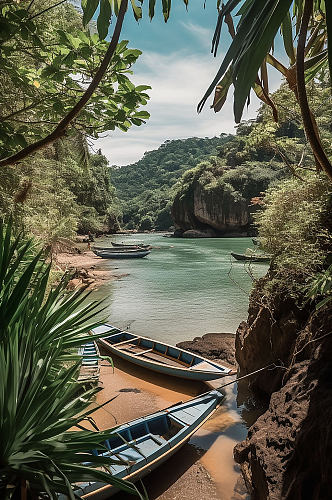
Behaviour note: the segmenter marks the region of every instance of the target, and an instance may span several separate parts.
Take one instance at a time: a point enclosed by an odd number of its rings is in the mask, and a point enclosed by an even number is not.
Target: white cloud
[[[182,20],[181,24],[186,30],[190,32],[191,35],[195,37],[200,44],[202,48],[212,49],[211,48],[211,42],[213,34],[213,30],[212,29],[208,29],[194,23],[190,22],[183,22]]]
[[[208,104],[199,116],[196,111],[196,106],[213,78],[217,69],[218,60],[211,57],[201,57],[181,52],[164,55],[152,52],[144,52],[134,70],[135,74],[132,78],[135,84],[148,84],[152,86],[150,93],[151,99],[147,107],[152,116],[147,124],[140,127],[133,126],[127,133],[117,131],[104,138],[100,139],[95,143],[95,147],[100,147],[109,160],[111,164],[122,165],[134,162],[140,159],[145,151],[155,149],[166,140],[191,137],[208,137],[219,136],[222,132],[229,133],[234,132],[234,125],[231,90],[223,110],[216,114],[210,109]],[[249,111],[244,113],[244,119],[255,116],[258,106],[258,100],[253,95]]]

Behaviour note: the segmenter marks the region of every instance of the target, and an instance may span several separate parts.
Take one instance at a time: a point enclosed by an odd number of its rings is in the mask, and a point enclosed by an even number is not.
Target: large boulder
[[[185,237],[187,232],[194,230],[202,232],[203,237],[213,237],[243,234],[247,234],[249,222],[249,212],[248,203],[243,199],[236,200],[228,191],[221,189],[207,191],[203,189],[199,183],[193,187],[193,192],[183,196],[177,195],[174,200],[172,208],[172,216],[177,230],[181,230]]]

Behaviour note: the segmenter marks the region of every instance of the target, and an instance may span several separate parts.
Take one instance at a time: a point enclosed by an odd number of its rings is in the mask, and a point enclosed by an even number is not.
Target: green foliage
[[[117,203],[114,189],[110,182],[107,160],[100,154],[88,156],[86,141],[81,135],[64,140],[59,140],[20,165],[19,169],[15,167],[6,167],[0,171],[0,214],[3,218],[11,213],[16,224],[25,228],[26,232],[37,237],[47,244],[51,245],[60,237],[70,238],[74,236],[77,230],[86,234],[88,232],[115,231],[118,227],[118,220],[121,216]],[[85,155],[85,163],[82,162],[82,150]]]
[[[201,163],[194,168],[186,172],[175,187],[176,197],[180,199],[185,199],[189,202],[192,198],[195,190],[198,186],[204,192],[216,203],[218,203],[218,197],[226,212],[230,203],[242,201],[249,207],[250,201],[254,196],[258,196],[260,192],[265,191],[269,185],[283,176],[283,171],[280,164],[271,162],[267,163],[259,162],[261,163],[248,162],[242,165],[233,167],[224,165],[224,158],[213,157]]]
[[[113,15],[117,16],[119,12],[122,0],[81,0],[81,4],[84,13],[83,20],[86,25],[92,18],[99,8],[99,13],[97,21],[97,25],[99,36],[102,39],[106,38]],[[130,0],[133,14],[136,20],[142,19],[142,6],[145,0]],[[168,20],[170,13],[172,1],[170,0],[162,0],[161,6],[165,22]],[[154,16],[155,12],[156,0],[149,0],[149,16],[151,20]],[[187,6],[189,1],[190,0],[183,0],[183,3]]]
[[[234,115],[237,122],[241,120],[244,107],[252,88],[256,91],[257,96],[272,107],[277,118],[278,111],[268,96],[269,90],[266,63],[271,65],[285,76],[290,86],[294,89],[296,85],[294,71],[296,59],[296,47],[293,42],[299,34],[304,8],[305,0],[245,0],[239,9],[240,0],[230,0],[222,6],[213,40],[213,50],[216,55],[218,47],[223,23],[225,22],[232,37],[231,41],[216,76],[199,105],[199,110],[203,107],[210,94],[216,89],[214,107],[217,112],[221,109],[230,86],[234,84]],[[314,0],[309,25],[310,34],[307,38],[305,70],[307,82],[311,80],[324,68],[331,64],[331,43],[327,48],[327,36],[331,23],[328,0]],[[274,43],[280,29],[286,55],[289,60],[289,69],[276,59],[274,53]],[[240,18],[236,20],[236,31],[233,25],[232,15]],[[292,5],[292,18],[289,14]]]
[[[100,469],[119,462],[103,456],[95,457],[90,451],[96,448],[103,449],[103,443],[116,429],[111,429],[101,432],[84,430],[84,423],[94,410],[87,410],[99,388],[87,390],[82,394],[83,384],[76,382],[81,360],[77,353],[78,347],[92,338],[88,333],[91,328],[100,324],[93,319],[95,314],[100,312],[100,304],[95,302],[82,306],[87,296],[82,291],[66,292],[67,277],[63,279],[56,288],[47,293],[50,265],[45,264],[41,254],[36,252],[34,243],[12,233],[10,225],[0,228],[0,438],[0,497],[9,499],[17,497],[36,498],[40,492],[46,493],[55,500],[60,492],[74,499],[74,483],[81,481],[99,481],[114,484],[131,493],[138,494],[133,484],[118,480]]]
[[[310,287],[307,293],[307,298],[312,301],[317,301],[317,299],[320,299],[316,306],[316,310],[320,309],[326,305],[332,302],[332,265],[330,265],[326,271],[316,274],[314,278],[310,284]]]
[[[191,138],[180,140],[167,141],[156,150],[146,152],[141,160],[134,164],[121,167],[113,167],[111,173],[111,179],[117,191],[117,196],[121,199],[123,208],[123,221],[127,228],[140,228],[142,218],[149,216],[153,220],[152,229],[167,230],[172,224],[170,209],[173,197],[173,187],[185,171],[193,167],[205,158],[217,153],[217,148],[233,137],[222,133],[221,138]]]
[[[81,17],[77,10],[69,3],[48,9],[55,4],[49,0],[45,3],[40,0],[33,2],[9,2],[0,7],[0,40],[1,44],[0,67],[0,158],[6,158],[19,149],[44,137],[53,130],[55,126],[80,98],[84,89],[89,84],[107,49],[109,43],[100,40],[97,34],[91,34],[83,29]],[[133,124],[139,126],[149,118],[147,111],[139,111],[140,106],[146,104],[149,98],[145,91],[151,87],[142,85],[137,87],[129,80],[128,74],[132,73],[131,68],[141,53],[138,49],[128,49],[128,41],[122,41],[118,45],[111,64],[98,88],[80,114],[72,123],[71,130],[82,132],[96,138],[100,133],[118,128],[125,131]]]
[[[313,173],[307,173],[303,180],[292,178],[283,181],[275,187],[268,190],[264,200],[263,210],[257,212],[255,217],[259,232],[261,246],[267,252],[273,255],[273,277],[269,283],[269,287],[285,288],[299,296],[305,282],[309,284],[314,280],[315,274],[323,268],[327,252],[332,243],[328,220],[331,207],[331,190],[324,176]]]

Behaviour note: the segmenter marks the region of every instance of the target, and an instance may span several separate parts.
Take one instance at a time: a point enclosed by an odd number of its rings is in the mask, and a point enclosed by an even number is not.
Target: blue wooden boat
[[[78,379],[79,382],[96,382],[99,380],[100,368],[100,355],[98,347],[95,341],[92,341],[85,344],[79,349],[78,354],[82,357],[82,361]]]
[[[156,372],[187,379],[204,381],[213,380],[228,375],[231,370],[207,359],[174,346],[130,333],[131,332],[121,330],[108,324],[105,324],[94,329],[93,333],[101,334],[105,332],[105,337],[98,339],[99,344],[108,351],[130,362]]]
[[[142,418],[137,419],[122,425],[116,429],[116,435],[112,435],[104,444],[104,448],[92,451],[93,455],[105,456],[126,461],[126,464],[117,464],[109,467],[112,476],[134,482],[148,474],[169,458],[190,439],[190,438],[218,408],[224,399],[224,395],[217,390],[213,390],[197,397],[185,403],[181,402],[166,409]],[[95,500],[105,500],[118,491],[114,486],[100,482],[79,483],[75,494],[84,499]],[[60,500],[67,498],[61,494]]]
[[[96,248],[92,248],[93,252],[98,256],[103,258],[112,259],[135,258],[142,258],[148,255],[151,251],[144,249],[125,249],[117,248],[119,249],[111,248],[102,248],[100,249]]]

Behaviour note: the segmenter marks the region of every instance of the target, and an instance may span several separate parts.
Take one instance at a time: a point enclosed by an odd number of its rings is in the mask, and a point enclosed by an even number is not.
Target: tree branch
[[[314,154],[316,161],[319,165],[326,173],[332,182],[332,166],[328,159],[322,146],[320,140],[317,129],[315,131],[315,126],[308,102],[305,81],[305,64],[304,66],[305,49],[308,27],[313,8],[313,0],[305,0],[300,31],[298,41],[296,62],[297,84],[298,103],[300,107],[303,120],[304,128]]]
[[[128,6],[128,0],[122,0],[116,24],[110,44],[104,57],[96,73],[89,86],[81,98],[77,103],[70,111],[60,122],[53,132],[44,138],[28,146],[19,152],[7,158],[0,161],[0,167],[2,166],[11,165],[18,162],[56,140],[64,135],[68,127],[89,100],[98,86],[107,70],[107,69],[116,49],[119,39],[125,14]]]

